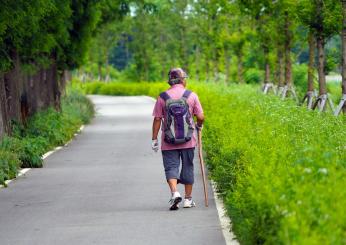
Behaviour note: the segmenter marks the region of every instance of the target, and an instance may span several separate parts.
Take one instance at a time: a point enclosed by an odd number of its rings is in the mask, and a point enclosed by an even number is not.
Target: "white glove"
[[[156,152],[158,152],[159,148],[158,140],[156,139],[157,140],[152,140],[152,150]]]

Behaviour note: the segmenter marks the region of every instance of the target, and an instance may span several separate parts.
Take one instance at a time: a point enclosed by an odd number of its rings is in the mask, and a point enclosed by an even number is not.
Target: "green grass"
[[[346,244],[346,142],[345,117],[337,118],[329,114],[308,111],[303,107],[298,107],[291,101],[283,101],[273,96],[265,96],[258,92],[257,88],[250,86],[226,86],[211,84],[193,84],[188,87],[198,93],[205,111],[206,119],[204,134],[204,143],[207,156],[207,162],[212,178],[216,181],[219,193],[223,198],[227,211],[233,222],[233,229],[241,244]],[[87,93],[115,95],[136,95],[143,94],[155,97],[168,86],[163,83],[156,84],[140,83],[113,83],[107,84],[89,83],[82,86]]]
[[[75,132],[79,129],[82,124],[87,124],[94,114],[94,109],[92,103],[83,95],[74,89],[69,89],[68,94],[62,100],[62,111],[58,112],[51,108],[47,110],[37,113],[29,119],[26,126],[14,125],[12,135],[4,137],[0,143],[0,184],[5,184],[6,180],[16,177],[17,170],[20,168],[42,167],[42,155],[46,152],[60,145],[63,145],[73,137]]]

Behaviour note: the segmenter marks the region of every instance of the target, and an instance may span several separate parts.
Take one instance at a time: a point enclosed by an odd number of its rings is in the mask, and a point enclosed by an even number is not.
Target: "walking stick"
[[[199,130],[197,131],[198,135],[198,151],[200,163],[202,177],[203,183],[204,192],[205,202],[205,206],[208,207],[208,197],[206,181],[205,170],[204,162],[203,158],[202,143],[202,135],[201,130]]]

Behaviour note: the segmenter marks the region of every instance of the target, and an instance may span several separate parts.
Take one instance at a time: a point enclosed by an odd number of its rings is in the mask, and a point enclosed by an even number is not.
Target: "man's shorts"
[[[194,167],[193,163],[194,157],[194,152],[195,148],[187,148],[189,149],[166,150],[162,151],[163,163],[165,171],[166,178],[167,180],[172,179],[177,179],[178,183],[187,184],[194,184]],[[180,163],[182,163],[181,171],[179,171],[180,167]]]

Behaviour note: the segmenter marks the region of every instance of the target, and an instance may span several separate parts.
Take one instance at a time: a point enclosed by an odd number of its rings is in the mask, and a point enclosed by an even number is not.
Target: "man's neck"
[[[182,86],[184,88],[185,88],[184,84],[175,84],[171,86],[172,88]]]

